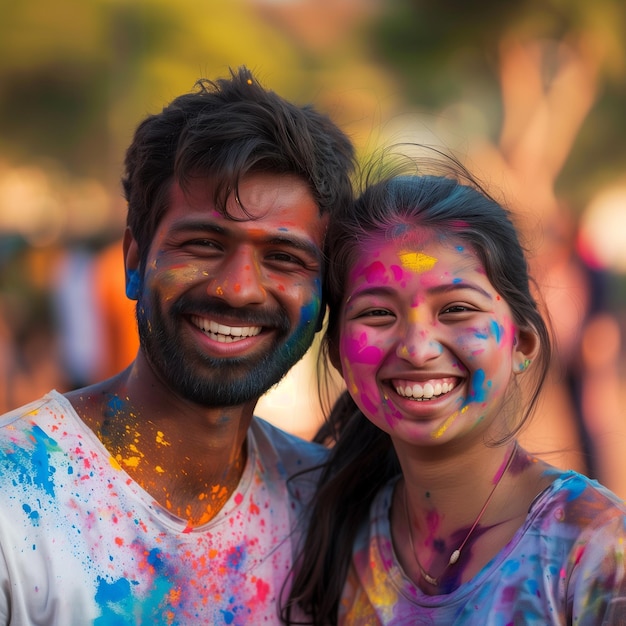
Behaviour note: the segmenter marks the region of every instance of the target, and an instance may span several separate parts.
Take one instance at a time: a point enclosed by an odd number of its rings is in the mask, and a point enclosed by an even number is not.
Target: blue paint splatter
[[[115,581],[110,583],[98,576],[98,586],[95,598],[97,604],[100,608],[101,614],[94,622],[94,626],[131,626],[136,623],[133,613],[133,598],[129,581],[125,578],[121,578]]]
[[[492,320],[490,324],[491,328],[491,332],[494,337],[495,338],[497,343],[500,343],[501,339],[502,339],[503,329],[495,320]]]
[[[34,510],[27,504],[22,504],[22,508],[35,527],[39,525],[40,516],[38,511]]]
[[[487,390],[485,387],[485,375],[484,370],[480,369],[475,372],[472,378],[471,383],[470,400],[472,401],[481,402],[485,401],[487,394]],[[489,386],[489,383],[486,385]]]

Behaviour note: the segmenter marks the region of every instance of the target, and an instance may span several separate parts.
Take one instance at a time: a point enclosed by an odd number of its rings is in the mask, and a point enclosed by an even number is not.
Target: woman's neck
[[[412,454],[410,459],[405,455],[400,456],[404,477],[397,485],[392,510],[392,535],[400,563],[410,577],[428,594],[448,591],[474,575],[503,547],[522,524],[531,501],[549,482],[541,479],[544,467],[532,462],[529,456],[514,443],[501,448],[484,448],[481,454],[468,454],[456,459],[452,457],[437,461]]]

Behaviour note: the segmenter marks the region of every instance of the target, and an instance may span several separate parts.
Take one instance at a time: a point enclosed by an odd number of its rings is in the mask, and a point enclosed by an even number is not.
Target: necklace
[[[502,472],[498,478],[487,498],[479,513],[459,547],[452,552],[446,565],[438,577],[434,577],[424,570],[420,563],[415,550],[414,545],[411,521],[410,520],[406,487],[404,493],[404,499],[405,511],[411,550],[416,564],[422,576],[426,582],[433,586],[439,586],[439,580],[449,567],[456,563],[459,559],[462,551],[486,510],[497,488],[510,466],[516,451],[518,445],[515,445]]]

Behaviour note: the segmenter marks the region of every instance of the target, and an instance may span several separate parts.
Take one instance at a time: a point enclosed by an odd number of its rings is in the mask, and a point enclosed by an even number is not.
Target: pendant
[[[458,549],[451,554],[448,565],[452,565],[457,562],[460,556],[460,550]]]

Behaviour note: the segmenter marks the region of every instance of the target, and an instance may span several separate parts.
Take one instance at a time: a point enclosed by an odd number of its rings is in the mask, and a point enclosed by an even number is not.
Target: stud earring
[[[531,364],[531,360],[530,359],[526,359],[521,365],[520,363],[520,371],[523,371]]]

